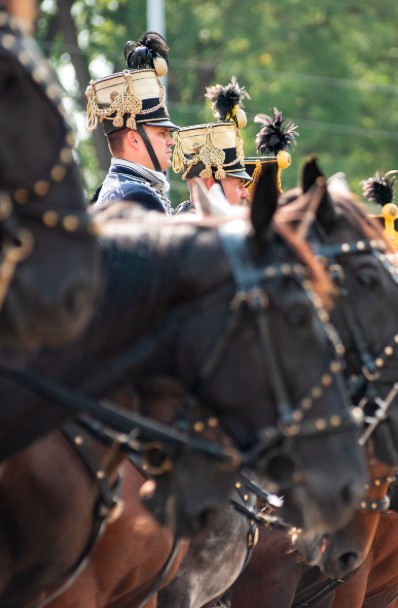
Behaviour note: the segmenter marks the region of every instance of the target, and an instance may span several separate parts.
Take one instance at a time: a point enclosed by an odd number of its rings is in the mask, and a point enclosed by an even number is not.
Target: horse
[[[366,251],[365,238],[372,237],[375,241],[382,238],[381,230],[368,221],[366,211],[357,206],[344,182],[329,180],[327,191],[318,190],[316,221],[318,232],[311,234],[311,243],[316,251],[321,252],[328,267],[336,262],[332,269],[335,276],[338,272],[337,261],[341,267],[339,278],[340,297],[330,316],[342,336],[347,358],[347,379],[352,385],[354,373],[359,374],[358,353],[362,364],[371,365],[371,356],[364,360],[368,352],[374,353],[395,334],[395,320],[389,315],[382,315],[381,311],[390,307],[390,302],[397,299],[397,289],[390,272],[371,251]],[[264,567],[257,558],[249,565],[247,573],[242,574],[242,582],[232,587],[234,594],[239,594],[239,606],[260,603],[260,597],[267,597],[268,587],[274,579],[280,580],[275,568],[281,568],[281,572],[290,582],[274,597],[286,597],[286,604],[280,598],[281,605],[289,606],[297,592],[300,601],[319,593],[323,601],[330,603],[330,594],[324,598],[320,590],[333,590],[336,580],[344,577],[364,561],[374,538],[381,512],[387,505],[385,494],[390,479],[391,467],[369,456],[369,489],[361,501],[362,506],[348,525],[328,538],[323,534],[313,539],[305,537],[301,547],[306,556],[305,561],[319,565],[323,573],[316,567],[297,562],[297,551],[291,546],[288,533],[259,532],[265,544],[275,543],[276,556],[271,550],[270,559],[264,560]],[[309,207],[314,209],[314,197],[310,189],[321,174],[313,157],[303,166],[302,189],[287,192],[279,203],[289,205],[278,212],[283,219],[295,217],[300,227]],[[194,592],[189,593],[198,570],[203,575],[203,564],[195,565],[195,553],[190,548],[181,569],[169,587],[160,594],[160,606],[165,600],[164,606],[179,605],[180,597],[188,597],[183,605],[198,606]],[[226,511],[222,533],[217,536],[215,530],[207,536],[210,547],[217,545],[216,558],[231,566],[227,560],[233,549],[222,553],[221,548],[233,534],[234,524],[230,525]],[[207,564],[207,584],[202,584],[201,589],[209,601],[217,596],[212,589],[213,565],[210,559]],[[246,603],[242,600],[261,569],[265,581],[259,592],[251,591]],[[350,255],[344,255],[344,244],[363,243],[364,249],[351,247]],[[376,333],[366,326],[368,315],[378,323]],[[265,548],[260,546],[253,554],[264,556]],[[338,260],[328,260],[334,250],[339,253]],[[363,284],[365,289],[358,293],[358,283]],[[289,557],[285,556],[285,546],[289,547]],[[220,581],[219,592],[223,592],[223,581]],[[395,363],[390,352],[390,365]],[[372,291],[377,287],[377,299]],[[242,560],[245,553],[244,548],[240,556]],[[377,282],[372,281],[377,272]],[[369,254],[376,258],[369,261]],[[360,340],[363,329],[365,338]],[[289,568],[288,576],[284,567]],[[343,203],[347,198],[349,205]]]
[[[34,11],[34,3],[9,3],[16,16],[0,9],[0,124],[2,143],[0,150],[0,340],[2,344],[33,350],[39,346],[61,346],[77,338],[91,318],[100,287],[100,257],[97,249],[95,231],[87,212],[78,165],[73,157],[74,131],[68,120],[62,103],[60,90],[49,65],[34,40],[20,28],[20,18],[25,16],[24,8]]]
[[[323,537],[312,543],[300,538],[296,531],[277,524],[275,529],[267,523],[259,528],[258,543],[253,550],[250,561],[221,601],[221,605],[228,603],[231,608],[244,608],[255,605],[270,608],[300,608],[306,606],[317,608],[349,608],[362,606],[362,600],[357,598],[365,596],[366,584],[363,579],[368,577],[375,551],[388,556],[394,542],[386,545],[386,554],[380,541],[385,520],[391,520],[386,493],[390,483],[396,483],[391,475],[385,476],[387,466],[370,459],[369,481],[365,495],[352,519],[346,527],[327,538]],[[394,578],[391,569],[386,576],[387,582]],[[348,545],[350,551],[344,552],[344,540]],[[358,554],[353,553],[353,547],[357,548]],[[388,593],[392,597],[390,582]],[[374,604],[374,608],[380,608],[380,604]]]
[[[210,529],[194,537],[191,541],[179,569],[171,582],[158,593],[158,608],[168,608],[175,607],[196,608],[206,606],[227,591],[245,568],[250,559],[258,538],[258,527],[256,509],[256,496],[248,491],[244,483],[238,481],[231,496],[229,504],[218,514]]]
[[[396,548],[396,538],[398,522],[398,508],[397,493],[398,483],[396,479],[390,486],[391,508],[381,516],[373,543],[365,561],[343,584],[336,588],[332,608],[347,608],[353,605],[365,608],[398,608],[398,579],[397,574],[398,556]]]
[[[337,316],[341,305],[345,306],[344,302],[338,302],[332,313],[332,317],[342,335],[348,357],[347,364],[350,380],[354,372],[358,373],[359,366],[354,355],[358,350],[364,364],[364,354],[375,352],[393,336],[395,324],[393,320],[381,315],[381,311],[389,308],[391,300],[396,296],[389,270],[379,263],[377,282],[372,280],[377,270],[373,270],[374,262],[369,263],[361,248],[356,252],[351,246],[351,256],[345,256],[342,251],[338,261],[342,268],[339,274],[340,281],[344,278],[344,288],[343,297],[353,304],[353,313],[349,318],[352,323],[343,322]],[[384,496],[391,469],[385,464],[373,462],[370,478],[376,480],[369,496],[364,497],[362,501],[363,509],[358,512],[347,527],[333,535],[327,542],[323,535],[316,539],[312,547],[308,540],[311,555],[307,555],[307,559],[320,564],[326,576],[322,575],[317,568],[305,568],[306,578],[310,578],[311,585],[315,585],[315,595],[322,597],[322,601],[329,602],[330,599],[323,598],[322,590],[332,589],[338,579],[360,565],[366,557],[375,534],[381,509],[386,507]],[[341,205],[335,210],[330,199],[324,196],[320,203],[316,216],[322,238],[331,242],[338,252],[339,230],[340,242],[345,243],[362,241],[365,247],[364,237],[368,223],[364,210],[354,211],[356,206]],[[305,200],[301,200],[299,205],[282,209],[283,217],[306,217],[306,209],[312,202],[309,195]],[[289,573],[289,580],[293,583],[286,587],[284,593],[292,600],[302,579],[302,566],[297,565],[294,578]],[[304,168],[304,181],[307,172],[307,187],[303,189],[307,192],[316,178],[321,176],[313,158]],[[373,310],[372,319],[388,321],[383,329],[378,326],[379,335],[367,330],[365,318],[365,306],[368,314]],[[339,189],[333,188],[333,184],[328,185],[328,194],[334,194],[333,201],[335,206],[339,197],[350,198],[347,188],[341,189],[341,183],[339,179]],[[377,290],[377,302],[369,288],[367,298],[365,293],[356,294],[358,285],[350,279],[354,271],[358,282]],[[304,578],[302,601],[312,595],[313,591]],[[284,200],[290,204],[302,193],[296,191],[285,194]],[[275,566],[262,586],[263,593],[267,589],[266,584],[275,574]],[[325,246],[322,252],[325,258],[332,253],[332,245]],[[253,580],[253,573],[242,574],[243,580]],[[391,369],[394,365],[393,348],[389,354]],[[359,341],[360,334],[365,330],[366,340]],[[270,561],[279,564],[281,560],[277,561],[275,555],[271,555]],[[312,234],[312,242],[319,248],[319,233],[317,242]],[[292,558],[293,572],[296,556],[292,550]],[[308,176],[311,171],[314,176],[309,184]],[[362,346],[362,351],[352,347],[358,344]],[[363,301],[355,305],[359,294]],[[371,357],[367,357],[367,365],[371,364]],[[385,378],[380,378],[388,384],[388,374]],[[257,603],[251,595],[250,603]],[[247,587],[239,596],[244,597]],[[379,366],[383,369],[384,362],[380,361]],[[362,222],[362,233],[358,232]],[[356,330],[356,336],[353,330],[359,327],[360,331]],[[330,577],[334,579],[331,588]],[[286,533],[285,544],[289,541]],[[376,316],[380,309],[380,319]],[[372,236],[376,237],[377,233],[372,232]],[[288,598],[285,605],[290,605]]]
[[[209,226],[194,218],[180,222],[129,208],[130,221],[106,221],[101,246],[107,286],[104,301],[84,335],[69,347],[35,354],[24,371],[12,369],[0,385],[5,406],[10,402],[21,411],[20,421],[42,416],[49,431],[74,402],[75,411],[84,411],[93,398],[109,397],[130,381],[136,383],[159,373],[181,381],[189,397],[177,407],[159,408],[150,418],[175,427],[165,431],[153,426],[145,432],[161,438],[160,446],[173,465],[172,476],[175,491],[159,503],[155,516],[166,521],[171,511],[176,537],[197,533],[226,501],[240,466],[251,467],[272,487],[286,486],[285,464],[292,449],[296,456],[291,485],[302,479],[296,493],[292,488],[285,504],[285,515],[305,527],[326,531],[343,524],[361,494],[364,481],[363,450],[357,445],[358,431],[349,412],[340,371],[340,345],[328,324],[326,314],[309,290],[310,278],[318,299],[328,297],[331,283],[305,246],[284,226],[271,226],[277,199],[276,189],[273,208],[262,204],[264,182],[259,184],[257,199],[251,210],[251,220],[218,219]],[[83,458],[94,480],[76,481],[76,459],[58,453],[66,445],[49,434],[46,449],[36,443],[2,463],[1,474],[9,481],[2,496],[2,512],[7,514],[7,538],[1,544],[4,561],[9,564],[7,580],[1,580],[0,597],[2,607],[29,606],[50,587],[63,582],[74,564],[79,563],[92,533],[94,508],[101,497],[101,512],[110,513],[120,465],[130,442],[125,427],[99,431],[86,421],[67,430],[67,439],[79,453],[89,444],[96,458]],[[230,446],[211,446],[200,438],[219,429],[228,440]],[[302,406],[307,410],[299,433],[291,436],[291,416]],[[38,544],[33,532],[49,525],[46,545]],[[4,439],[9,453],[15,453],[20,424],[13,431],[13,442]],[[17,484],[15,470],[25,471],[30,484]],[[206,479],[212,469],[217,482],[204,492]],[[131,420],[129,429],[145,428],[137,417]],[[196,454],[203,456],[195,471],[191,461]],[[199,419],[195,416],[197,399],[201,403]],[[104,416],[104,408],[97,407],[97,417]],[[256,299],[246,307],[245,297]],[[1,374],[7,374],[7,366],[1,365]],[[33,516],[36,526],[26,525]],[[15,387],[15,379],[27,385]],[[331,492],[331,480],[337,483]]]
[[[377,414],[367,434],[373,437],[375,455],[389,466],[395,466],[398,461],[396,408],[390,406],[395,395],[395,387],[397,356],[397,339],[394,309],[398,304],[397,273],[394,258],[395,248],[384,235],[374,219],[370,217],[365,207],[357,202],[340,175],[330,179],[327,189],[317,199],[313,208],[311,190],[318,179],[325,180],[314,156],[303,167],[300,187],[285,193],[280,200],[279,217],[302,230],[303,222],[308,228],[308,239],[313,249],[331,270],[339,293],[339,305],[333,309],[331,319],[345,345],[346,375],[354,403],[360,404],[370,420]],[[377,424],[387,415],[387,421],[381,425]]]
[[[369,479],[358,509],[347,525],[331,535],[321,535],[315,538],[302,537],[295,530],[278,521],[278,508],[273,509],[274,514],[272,518],[258,516],[250,503],[256,496],[243,484],[239,484],[247,508],[234,511],[235,503],[224,510],[211,530],[192,541],[177,573],[169,585],[159,593],[158,608],[184,607],[189,608],[213,607],[221,597],[221,606],[228,604],[233,608],[244,608],[255,605],[270,608],[313,605],[319,608],[332,608],[334,588],[354,570],[358,569],[367,558],[375,542],[379,521],[390,504],[386,494],[393,479],[391,469],[368,455]],[[259,542],[249,545],[248,534],[257,521],[257,533],[250,538],[256,538]],[[218,576],[214,578],[214,571],[218,571]]]

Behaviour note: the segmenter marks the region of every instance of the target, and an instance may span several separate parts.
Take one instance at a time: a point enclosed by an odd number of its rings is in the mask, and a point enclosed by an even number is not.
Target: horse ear
[[[302,190],[304,193],[307,192],[316,181],[320,177],[325,177],[319,167],[316,156],[311,156],[304,164],[302,168],[301,175],[301,180]]]
[[[255,233],[258,238],[265,236],[277,208],[279,192],[277,186],[277,178],[278,168],[277,163],[271,163],[263,164],[262,171],[255,188],[251,208],[251,220]]]
[[[316,212],[316,219],[326,231],[333,225],[336,217],[336,210],[332,200],[327,189],[325,189],[325,192],[320,202]],[[325,177],[320,168],[317,161],[317,157],[314,155],[307,160],[302,169],[301,178],[301,183],[303,192],[307,192],[316,182],[320,178],[324,180]]]

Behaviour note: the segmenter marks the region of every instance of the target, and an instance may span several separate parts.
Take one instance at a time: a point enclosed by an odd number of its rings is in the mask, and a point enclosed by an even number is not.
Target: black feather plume
[[[224,122],[231,119],[231,112],[235,105],[238,105],[243,108],[243,98],[250,98],[244,87],[240,87],[237,81],[236,77],[232,77],[231,81],[228,85],[224,86],[218,84],[214,86],[207,87],[205,96],[211,100],[214,114],[220,121]]]
[[[124,55],[128,69],[154,69],[153,60],[154,58],[159,56],[165,59],[168,66],[168,54],[169,48],[163,37],[158,33],[150,31],[142,35],[138,41],[127,41],[124,47]]]
[[[296,138],[299,134],[297,131],[297,126],[292,122],[288,122],[283,126],[283,122],[282,112],[274,107],[272,116],[261,114],[255,115],[254,122],[263,124],[263,126],[256,136],[256,147],[258,153],[267,154],[272,154],[276,155],[279,151],[289,148],[297,143]]]
[[[394,197],[394,188],[395,176],[389,177],[386,174],[384,175],[377,172],[373,178],[369,178],[361,182],[363,195],[367,200],[375,202],[383,206],[385,204],[392,202]]]

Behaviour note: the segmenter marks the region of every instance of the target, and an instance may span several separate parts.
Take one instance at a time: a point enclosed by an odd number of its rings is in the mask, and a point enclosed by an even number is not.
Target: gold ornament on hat
[[[168,71],[168,65],[166,61],[163,57],[159,56],[153,58],[153,64],[157,75],[160,77],[164,76]]]
[[[281,180],[281,171],[291,165],[291,155],[288,150],[294,145],[296,145],[297,127],[293,122],[287,122],[283,120],[282,112],[275,107],[271,116],[264,114],[256,114],[254,121],[263,125],[256,137],[256,144],[257,152],[264,154],[264,157],[246,159],[246,166],[250,165],[254,163],[254,168],[252,176],[252,182],[245,185],[251,198],[252,196],[264,164],[272,162],[277,163],[278,168],[277,177],[277,187],[280,192],[283,192]]]
[[[111,92],[109,97],[111,102],[107,108],[99,108],[96,93],[95,83],[91,81],[86,91],[86,96],[88,100],[87,111],[86,130],[90,132],[94,130],[98,124],[98,120],[102,123],[104,119],[109,119],[113,116],[112,124],[116,127],[124,127],[124,114],[130,114],[126,124],[127,128],[136,129],[135,116],[141,112],[142,108],[142,101],[134,93],[132,89],[131,78],[131,73],[126,70],[123,72],[124,84],[121,88],[119,83],[117,89]]]

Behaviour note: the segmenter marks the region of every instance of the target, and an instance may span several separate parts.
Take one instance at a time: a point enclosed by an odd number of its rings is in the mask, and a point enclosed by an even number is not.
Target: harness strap
[[[109,485],[106,474],[95,455],[86,444],[84,438],[80,433],[76,431],[76,426],[72,423],[66,423],[61,430],[65,437],[79,456],[84,465],[88,471],[91,478],[95,483],[99,491],[99,500],[97,512],[101,519],[106,519],[109,515],[112,509],[117,506],[118,501]]]
[[[182,541],[182,539],[175,536],[171,550],[167,559],[161,570],[158,575],[158,577],[154,585],[146,595],[137,608],[144,608],[148,602],[152,597],[159,590],[169,573],[171,568],[174,564],[176,558],[177,558]]]
[[[86,543],[78,559],[69,567],[67,571],[63,576],[64,582],[55,586],[46,594],[45,599],[46,605],[63,593],[64,590],[78,577],[93,549],[104,531],[107,521],[111,521],[112,515],[112,511],[119,508],[121,504],[121,490],[122,478],[120,473],[112,489],[106,479],[105,473],[99,465],[96,458],[90,450],[81,441],[83,438],[77,433],[73,424],[65,424],[61,430],[63,434],[72,447],[77,453],[99,490],[100,495],[95,508],[93,526]]]
[[[292,604],[292,608],[304,608],[310,605],[316,601],[316,600],[321,598],[330,593],[340,584],[345,581],[338,579],[332,579],[327,583],[319,590],[310,595],[306,600]]]

